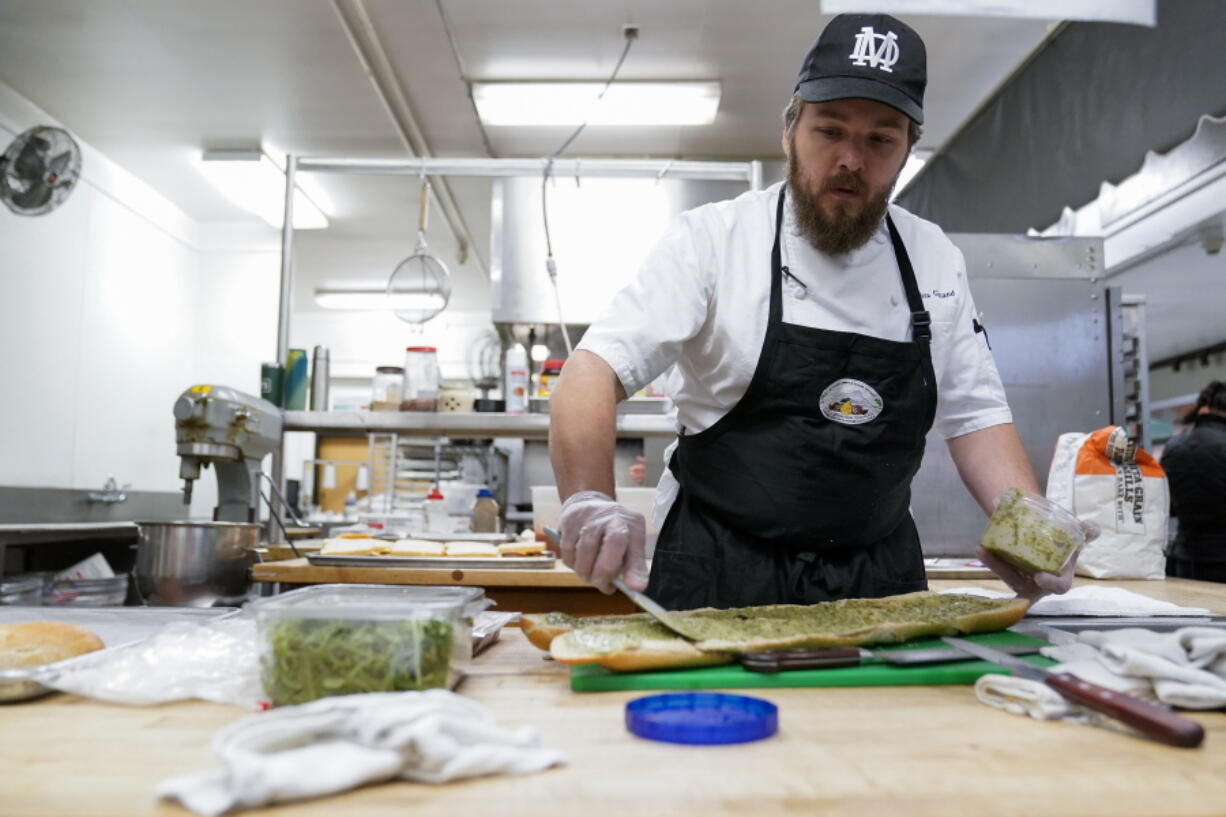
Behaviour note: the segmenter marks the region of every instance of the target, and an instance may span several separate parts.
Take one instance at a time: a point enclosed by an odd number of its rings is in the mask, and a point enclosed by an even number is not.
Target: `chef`
[[[550,452],[563,505],[559,521],[562,557],[579,575],[607,592],[618,575],[671,609],[813,602],[850,597],[879,597],[927,588],[919,540],[909,508],[911,480],[919,467],[930,427],[945,438],[964,484],[986,512],[1007,487],[1038,491],[972,300],[962,255],[937,226],[887,202],[920,131],[926,76],[925,45],[914,29],[888,15],[843,15],[833,18],[805,57],[782,124],[787,182],[686,212],[671,226],[632,281],[590,328],[566,366],[551,400]],[[679,434],[657,492],[656,519],[663,519],[649,577],[644,558],[645,518],[615,501],[612,463],[616,404],[670,368],[669,392],[678,409]],[[1072,574],[1025,576],[989,560],[1009,585],[1030,598],[1067,588]]]

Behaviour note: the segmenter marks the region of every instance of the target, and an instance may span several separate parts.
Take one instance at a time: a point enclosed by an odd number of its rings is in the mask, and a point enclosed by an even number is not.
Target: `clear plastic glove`
[[[1027,598],[1031,603],[1047,595],[1059,595],[1067,592],[1071,588],[1077,559],[1080,553],[1080,549],[1072,555],[1059,574],[1043,572],[1028,574],[995,556],[982,547],[977,547],[976,557],[998,576],[1021,598]],[[1091,522],[1080,522],[1087,543],[1097,538],[1101,532],[1098,526]]]
[[[572,495],[562,505],[559,521],[561,554],[564,564],[572,568],[583,581],[591,583],[606,594],[614,592],[610,581],[620,574],[631,589],[644,590],[648,580],[645,555],[646,523],[645,517],[598,491],[584,491]]]

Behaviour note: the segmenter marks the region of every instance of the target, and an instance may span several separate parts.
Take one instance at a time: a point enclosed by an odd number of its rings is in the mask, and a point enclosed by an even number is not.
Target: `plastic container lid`
[[[492,497],[493,495],[489,489],[485,488],[478,489],[477,496],[478,498],[487,497]]]
[[[443,500],[444,496],[438,488],[433,488],[425,499],[429,500]]]
[[[437,353],[437,347],[427,346],[412,346],[406,347],[406,351],[408,352]]]
[[[625,718],[627,729],[637,736],[652,740],[675,743],[705,745],[740,743],[762,739],[774,735],[778,728],[778,708],[768,701],[747,696],[718,693],[699,693],[659,694],[636,699],[627,704]]]

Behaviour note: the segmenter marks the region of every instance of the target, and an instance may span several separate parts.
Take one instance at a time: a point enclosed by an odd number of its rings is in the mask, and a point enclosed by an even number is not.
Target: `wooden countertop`
[[[501,725],[538,727],[545,744],[568,752],[569,765],[533,775],[497,777],[443,786],[397,783],[373,786],[334,797],[249,814],[387,817],[405,815],[571,817],[578,815],[969,815],[1108,815],[1112,817],[1226,814],[1226,712],[1185,713],[1207,727],[1206,745],[1197,750],[1176,749],[1095,727],[1033,721],[979,705],[968,686],[753,690],[780,707],[780,733],[766,742],[720,747],[686,747],[639,740],[624,730],[623,707],[640,693],[571,693],[562,667],[548,662],[514,629],[477,660],[459,691],[492,708]],[[58,695],[0,710],[0,815],[43,816],[184,815],[184,809],[152,799],[154,784],[169,775],[217,766],[208,744],[214,731],[248,713],[236,708],[200,702],[138,708],[96,703],[73,696]],[[1226,585],[1175,581],[1113,583],[1151,596],[1226,613]],[[968,582],[934,582],[936,588]]]

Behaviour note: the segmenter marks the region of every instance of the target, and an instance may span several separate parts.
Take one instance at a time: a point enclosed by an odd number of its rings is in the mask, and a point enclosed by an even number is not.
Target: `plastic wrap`
[[[263,697],[260,681],[255,621],[247,615],[236,615],[204,623],[172,622],[150,638],[119,648],[92,653],[48,667],[34,675],[37,681],[47,687],[110,702],[134,705],[148,705],[195,698],[252,708],[260,707]]]

